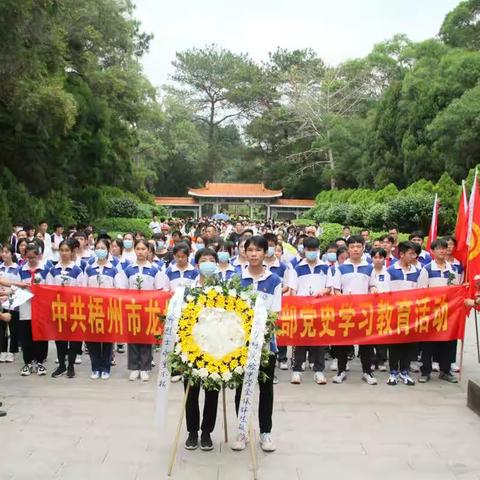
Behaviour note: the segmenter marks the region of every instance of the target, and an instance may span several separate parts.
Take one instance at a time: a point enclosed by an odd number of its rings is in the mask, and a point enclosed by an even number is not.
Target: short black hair
[[[371,258],[376,257],[374,256],[378,255],[382,257],[385,258],[387,257],[387,253],[386,250],[380,247],[381,248],[375,248],[371,250],[370,254]]]
[[[272,242],[276,245],[278,242],[277,236],[275,234],[271,233],[266,233],[262,236],[268,241],[266,242]]]
[[[232,255],[234,246],[233,242],[223,240],[222,238],[221,241],[219,241],[215,249],[217,253],[222,249],[228,251],[229,254]]]
[[[415,252],[415,247],[413,242],[409,241],[402,241],[404,242],[400,242],[398,246],[399,253],[405,253],[409,250],[414,250]]]
[[[36,256],[37,255],[40,255],[42,251],[39,244],[35,242],[29,242],[31,243],[27,243],[25,253],[30,252],[34,252]]]
[[[344,225],[342,229],[347,229],[351,230],[351,227],[347,225]]]
[[[418,230],[413,232],[409,235],[408,239],[411,240],[414,238],[421,238],[423,240],[425,235],[424,234],[422,231]]]
[[[380,239],[382,242],[386,240],[391,243],[393,244],[395,241],[393,237],[389,235],[383,235]]]
[[[304,239],[303,244],[304,248],[307,249],[318,249],[320,245],[319,242],[318,238],[314,237],[308,237]]]
[[[195,255],[195,264],[197,264],[198,265],[200,258],[204,256],[212,256],[215,260],[216,263],[218,263],[218,256],[214,249],[208,248],[202,248],[197,251]]]
[[[443,238],[438,238],[431,243],[431,250],[434,250],[438,248],[447,248],[448,246],[447,240]]]
[[[242,235],[245,235],[247,233],[251,233],[253,236],[254,232],[252,229],[245,229],[242,233]]]
[[[171,235],[173,236],[176,235],[180,237],[182,237],[182,234],[180,230],[174,230]]]
[[[183,253],[188,256],[190,255],[190,248],[188,244],[183,242],[180,242],[176,244],[173,249],[173,255],[175,255],[180,252],[181,253]]]
[[[417,257],[421,254],[422,250],[421,246],[419,244],[412,242],[414,250],[417,256]]]
[[[359,235],[352,235],[346,240],[347,246],[358,243],[362,245],[365,243],[363,237]]]
[[[327,251],[329,249],[334,249],[338,250],[338,248],[339,248],[335,242],[331,242],[327,247]]]
[[[268,250],[268,243],[264,236],[257,235],[255,236],[251,236],[253,237],[247,239],[244,246],[244,249],[246,252],[250,245],[260,248],[265,252],[269,251]]]
[[[337,255],[337,260],[339,256],[344,253],[348,253],[348,251],[347,247],[343,246],[339,247],[338,246]]]
[[[76,231],[75,233],[74,231],[73,237],[80,237],[86,239],[87,239],[87,236],[85,232],[83,231]]]
[[[334,242],[336,243],[336,242],[340,241],[345,243],[346,241],[344,237],[337,237]]]
[[[445,237],[444,238],[447,242],[452,241],[456,247],[457,244],[457,241],[455,237],[451,235]]]

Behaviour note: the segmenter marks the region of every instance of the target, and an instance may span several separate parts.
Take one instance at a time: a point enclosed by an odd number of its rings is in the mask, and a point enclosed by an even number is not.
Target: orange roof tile
[[[187,197],[155,197],[154,203],[157,205],[162,205],[166,206],[170,205],[175,206],[186,206],[199,205],[195,198]]]
[[[247,198],[251,197],[258,198],[269,198],[280,197],[283,195],[282,190],[271,190],[266,188],[263,183],[256,184],[226,183],[213,183],[207,182],[205,187],[196,189],[190,188],[188,192],[189,195],[203,197],[226,197]]]
[[[272,207],[277,206],[298,207],[304,207],[313,208],[315,204],[315,200],[299,199],[277,199],[276,201],[271,204]]]

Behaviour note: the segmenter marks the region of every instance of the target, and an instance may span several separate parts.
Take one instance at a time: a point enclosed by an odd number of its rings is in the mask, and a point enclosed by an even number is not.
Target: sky
[[[268,60],[268,53],[279,47],[290,49],[311,48],[328,63],[334,65],[348,59],[366,56],[375,44],[392,37],[395,33],[405,33],[411,40],[418,41],[433,37],[437,34],[446,14],[456,6],[460,0],[245,0],[234,2],[230,0],[136,0],[136,16],[142,23],[143,31],[154,34],[149,53],[143,59],[144,71],[152,83],[158,87],[168,82],[173,70],[171,63],[175,58],[176,52],[215,43],[236,53],[247,53],[256,61]]]

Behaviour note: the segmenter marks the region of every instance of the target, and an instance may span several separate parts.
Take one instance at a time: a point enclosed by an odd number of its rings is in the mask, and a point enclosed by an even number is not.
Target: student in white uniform
[[[149,244],[146,240],[141,239],[136,241],[134,249],[136,256],[136,260],[127,267],[125,271],[125,275],[127,279],[127,288],[134,290],[156,290],[164,288],[164,277],[155,265],[148,261]],[[130,343],[128,346],[128,368],[131,372],[129,378],[130,381],[135,381],[140,377],[142,381],[149,381],[149,372],[152,367],[152,346],[148,344],[140,344]]]
[[[135,252],[134,247],[135,243],[133,233],[125,233],[123,236],[123,249],[122,256],[120,259],[121,264],[126,261],[130,263],[135,262],[137,258]]]
[[[46,280],[46,284],[51,285],[56,285],[62,287],[67,286],[82,287],[86,286],[85,278],[81,268],[75,264],[73,257],[73,253],[75,246],[78,242],[71,238],[61,242],[59,246],[59,252],[60,258],[58,263],[49,270]],[[57,352],[57,356],[59,364],[57,368],[51,375],[54,379],[66,373],[68,378],[75,378],[74,364],[77,356],[81,351],[82,341],[64,341],[58,340],[55,341]],[[68,360],[68,366],[66,366],[66,356]]]
[[[428,265],[424,266],[420,272],[418,280],[418,288],[426,288],[453,285],[458,285],[458,276],[452,265],[446,260],[448,245],[446,239],[437,239],[432,242],[431,247],[435,259],[431,261]],[[422,344],[421,371],[420,383],[426,383],[431,379],[432,365],[432,361],[435,354],[438,356],[440,371],[439,379],[444,380],[450,383],[458,383],[457,377],[451,372],[452,342],[448,341],[440,341],[436,342],[425,342]]]
[[[413,264],[417,256],[413,242],[399,242],[398,249],[400,257],[398,262],[388,268],[388,274],[390,278],[390,291],[403,291],[417,288],[419,272]],[[409,371],[410,361],[417,346],[417,343],[406,343],[395,343],[389,346],[389,356],[390,375],[387,381],[388,385],[395,386],[399,381],[408,386],[412,386],[416,383],[410,376]]]
[[[165,271],[165,289],[174,292],[177,287],[182,286],[187,287],[193,284],[198,275],[198,270],[189,262],[190,252],[190,248],[186,243],[180,242],[175,245],[173,249],[174,261]]]
[[[95,241],[94,252],[94,262],[87,266],[85,273],[87,286],[91,288],[118,288],[125,289],[127,285],[126,277],[122,269],[114,266],[112,262],[112,258],[109,254],[110,247],[110,243],[108,239],[102,238]],[[110,377],[111,363],[112,359],[113,343],[107,342],[87,342],[88,351],[90,357],[92,373],[90,377],[93,381],[100,378],[107,381]]]
[[[328,295],[330,291],[326,286],[327,273],[329,268],[328,265],[321,261],[319,257],[320,253],[319,242],[316,237],[308,237],[303,240],[305,258],[291,271],[289,282],[292,295],[303,296],[313,296],[318,297]],[[302,379],[302,366],[306,361],[307,347],[308,349],[308,362],[313,363],[314,381],[320,385],[325,385],[327,382],[324,373],[326,347],[322,346],[304,347],[306,346],[295,346],[295,356],[291,381],[292,384],[300,384]]]
[[[339,295],[344,294],[368,294],[370,289],[373,266],[366,261],[362,259],[364,248],[364,240],[362,236],[355,235],[348,238],[347,243],[349,259],[335,269],[335,275],[333,279],[333,286],[335,294]],[[360,345],[359,350],[362,367],[362,378],[368,385],[377,385],[377,380],[371,372],[371,365],[373,354],[372,345]],[[346,378],[346,370],[348,355],[348,346],[335,346],[335,352],[338,362],[338,374],[332,379],[333,383],[342,383]]]

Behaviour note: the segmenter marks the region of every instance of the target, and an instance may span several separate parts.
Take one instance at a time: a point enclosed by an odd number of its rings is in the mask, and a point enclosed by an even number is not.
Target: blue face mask
[[[218,258],[219,262],[223,263],[227,263],[230,259],[230,254],[227,252],[221,251],[223,252],[218,252]]]
[[[318,251],[306,251],[305,254],[305,258],[309,261],[315,261],[318,257]]]
[[[203,243],[197,243],[195,244],[196,250],[200,250],[206,247],[205,246]]]
[[[298,245],[297,249],[300,254],[303,254],[304,252],[304,248],[303,244],[299,244],[301,245]]]
[[[326,259],[329,263],[333,263],[336,262],[337,258],[336,253],[334,252],[327,252],[326,255]]]
[[[273,247],[269,246],[267,251],[266,254],[267,257],[273,257],[275,253],[275,247]]]
[[[216,273],[217,271],[217,267],[216,263],[208,261],[207,262],[203,262],[199,264],[199,270],[201,275],[205,277],[210,277]]]
[[[128,239],[123,241],[124,248],[128,250],[133,248],[134,245],[133,240],[128,240]]]
[[[104,260],[106,257],[107,259],[108,252],[107,250],[101,249],[95,249],[94,253],[95,253],[96,258],[99,260]]]

